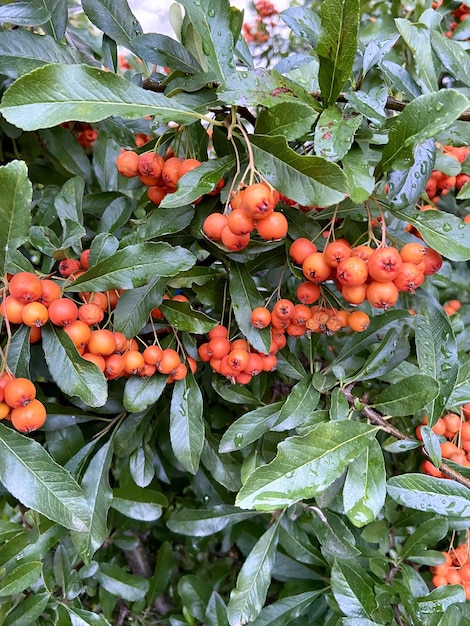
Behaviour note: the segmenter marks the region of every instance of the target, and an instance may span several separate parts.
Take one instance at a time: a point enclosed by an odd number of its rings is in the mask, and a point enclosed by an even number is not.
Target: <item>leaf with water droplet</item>
[[[199,466],[200,458],[204,443],[203,401],[202,394],[192,373],[188,372],[185,379],[175,382],[173,390],[170,408],[170,439],[172,448],[176,458],[188,472],[195,474]]]
[[[413,156],[414,160],[413,165],[409,168],[401,170],[395,170],[389,173],[389,190],[388,195],[391,209],[393,210],[414,207],[421,195],[425,191],[426,184],[433,169],[436,151],[434,139],[430,139],[415,148]]]

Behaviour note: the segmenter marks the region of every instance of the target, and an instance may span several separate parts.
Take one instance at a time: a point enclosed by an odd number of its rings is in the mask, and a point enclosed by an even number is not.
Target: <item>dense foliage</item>
[[[307,2],[279,13],[269,1],[256,2],[257,16],[250,22],[226,0],[180,0],[168,9],[176,38],[145,32],[124,0],[1,2],[0,61],[1,90],[0,243],[2,339],[0,381],[0,626],[132,625],[281,626],[286,624],[438,626],[470,624],[470,340],[470,207],[470,77],[468,5],[460,2],[327,0]]]

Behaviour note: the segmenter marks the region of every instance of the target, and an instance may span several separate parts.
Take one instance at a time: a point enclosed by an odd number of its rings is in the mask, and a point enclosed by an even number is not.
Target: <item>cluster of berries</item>
[[[442,458],[447,459],[466,467],[470,467],[470,403],[462,405],[461,416],[455,413],[449,412],[442,416],[432,427],[433,432],[440,437],[441,441],[440,445]],[[423,473],[439,478],[447,477],[427,459],[421,463],[420,468]],[[422,425],[427,425],[427,416],[423,417],[422,424],[418,425],[415,432],[418,439],[422,441],[421,429]]]
[[[243,23],[243,35],[247,43],[256,45],[263,44],[269,41],[271,37],[271,32],[277,25],[275,17],[278,13],[278,12],[273,3],[268,0],[259,0],[253,4],[257,14],[253,24]]]
[[[265,354],[257,352],[245,339],[238,339],[230,340],[228,336],[228,327],[219,324],[208,333],[208,341],[201,344],[198,348],[198,354],[201,360],[208,363],[214,371],[224,376],[233,383],[248,384],[253,377],[264,371],[268,372],[275,369],[277,362],[276,352],[285,345],[285,337],[278,343],[273,335],[270,352]]]
[[[80,146],[86,150],[90,149],[92,148],[97,137],[98,133],[90,124],[82,122],[66,122],[61,124],[62,127],[72,131],[72,132]]]
[[[203,226],[203,233],[212,241],[220,243],[227,249],[231,251],[238,251],[243,249],[249,244],[251,235],[255,230],[261,238],[267,241],[272,241],[284,238],[288,231],[288,223],[283,213],[274,210],[279,201],[279,192],[264,182],[248,185],[234,194],[230,203],[230,210],[226,213],[212,213],[205,220]]]
[[[198,167],[201,163],[196,159],[185,159],[174,156],[171,150],[163,157],[154,151],[148,151],[139,155],[132,150],[122,150],[116,161],[116,167],[121,175],[128,178],[137,177],[142,183],[148,187],[147,194],[149,200],[158,207],[165,196],[176,191],[180,178],[190,171]],[[218,194],[224,185],[223,177],[210,193],[210,195]]]
[[[289,250],[290,257],[295,264],[301,266],[304,277],[316,285],[329,281],[334,282],[345,301],[353,305],[359,305],[367,300],[373,308],[388,309],[395,304],[401,292],[414,293],[419,286],[423,284],[425,277],[438,271],[442,265],[442,258],[440,254],[418,242],[407,243],[399,250],[392,246],[382,245],[376,248],[366,245],[353,246],[344,239],[338,239],[327,244],[323,251],[319,251],[313,242],[305,238],[299,238],[294,241]]]
[[[43,403],[36,398],[36,388],[33,382],[27,378],[17,377],[5,370],[0,377],[0,419],[6,419],[10,421],[15,429],[23,433],[28,433],[41,427],[46,422],[46,409]]]
[[[432,575],[432,582],[435,587],[440,587],[458,584],[463,586],[465,593],[466,599],[470,601],[470,561],[469,544],[466,542],[458,545],[456,548],[451,548],[447,551],[442,551],[444,561],[438,565],[429,567]]]
[[[458,192],[466,182],[470,181],[470,176],[464,173],[460,173],[455,176],[449,176],[439,170],[433,170],[429,179],[426,185],[426,193],[430,200],[435,204],[439,202],[441,198],[454,189]],[[466,159],[470,151],[467,146],[457,147],[446,145],[441,146],[443,153],[456,159],[459,163],[463,163]]]

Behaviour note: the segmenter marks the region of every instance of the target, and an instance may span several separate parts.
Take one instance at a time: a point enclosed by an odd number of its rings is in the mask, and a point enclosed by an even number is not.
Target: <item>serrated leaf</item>
[[[151,63],[165,67],[170,67],[174,70],[178,70],[185,73],[196,74],[202,71],[201,66],[192,54],[180,43],[176,40],[166,35],[153,33],[147,33],[133,38],[131,43],[132,49],[140,58]]]
[[[162,278],[157,276],[152,279],[144,286],[125,291],[119,297],[114,313],[114,330],[122,333],[127,337],[135,337],[149,320],[150,313],[154,308],[159,306],[162,302],[167,280],[166,276]]]
[[[377,607],[377,603],[374,588],[374,582],[364,568],[358,564],[336,560],[331,570],[331,583],[333,594],[338,605],[343,614],[349,617],[371,617],[373,612]]]
[[[342,201],[347,193],[347,180],[342,170],[338,165],[318,156],[301,156],[289,147],[284,137],[253,135],[251,139],[256,166],[265,178],[277,189],[286,196],[302,205],[308,206],[313,205],[324,207]]]
[[[32,198],[32,186],[28,176],[27,166],[24,161],[14,160],[0,168],[0,184],[2,191],[0,202],[0,218],[2,225],[0,232],[0,265],[1,273],[4,274],[12,256],[28,237],[31,222],[30,205]]]
[[[233,261],[230,266],[229,279],[229,287],[234,316],[241,331],[253,347],[261,353],[269,353],[271,342],[271,334],[268,328],[259,330],[254,327],[250,320],[251,313],[257,306],[264,306],[264,301],[257,289],[253,278],[244,264]]]
[[[203,334],[207,333],[218,324],[218,321],[201,312],[193,310],[188,303],[168,300],[165,300],[159,307],[170,325],[177,330],[199,334]]]
[[[315,409],[320,399],[320,393],[313,387],[311,377],[307,376],[293,386],[291,391],[281,409],[279,415],[272,426],[273,430],[277,431],[293,429],[307,421]]]
[[[428,139],[433,138],[452,124],[469,106],[469,101],[464,95],[453,89],[444,89],[431,93],[422,95],[411,101],[401,113],[391,120],[388,141],[383,151],[381,165],[382,171],[389,171],[395,167],[402,169],[410,165],[414,147]]]
[[[418,374],[404,379],[391,385],[379,394],[371,406],[382,413],[393,417],[404,416],[410,416],[416,413],[435,399],[440,392],[439,384],[436,379],[429,375],[422,375]]]
[[[107,382],[104,376],[97,366],[86,360],[82,359],[71,339],[62,329],[48,324],[42,328],[42,343],[47,364],[51,375],[57,385],[65,395],[79,397],[83,402],[92,407],[100,407],[106,403],[108,392]]]
[[[131,11],[126,0],[82,0],[82,6],[85,13],[92,23],[100,30],[117,43],[131,50],[131,41],[134,37],[142,35],[143,31],[135,16]]]
[[[386,492],[386,476],[384,459],[380,444],[374,438],[364,453],[353,461],[349,466],[343,490],[343,507],[348,518],[356,527],[362,527],[371,522],[376,518],[384,505]]]
[[[145,521],[154,521],[160,518],[162,513],[162,507],[168,507],[168,501],[164,495],[151,489],[125,486],[127,487],[114,489],[111,503],[111,507],[131,519]]]
[[[326,103],[330,104],[334,102],[342,89],[345,82],[349,79],[357,49],[357,45],[360,11],[359,0],[324,0],[321,5],[321,34],[316,51],[320,61],[319,80],[322,96]]]
[[[314,137],[315,145],[315,153],[319,156],[323,157],[329,161],[336,162],[342,159],[351,147],[354,140],[354,134],[361,124],[362,116],[349,113],[343,113],[337,105],[331,105],[322,112],[316,124]]]
[[[35,583],[42,574],[42,570],[43,564],[40,562],[32,561],[20,564],[16,567],[0,580],[0,598],[17,594],[23,591]]]
[[[112,492],[109,481],[109,474],[113,453],[112,441],[110,440],[99,449],[89,462],[81,482],[85,497],[91,512],[91,523],[86,533],[72,533],[72,539],[79,552],[90,558],[99,547],[105,542],[108,537],[107,517],[112,498]]]
[[[31,594],[29,597],[23,598],[21,602],[9,612],[4,621],[4,626],[30,626],[37,621],[44,611],[50,599],[50,595],[48,592]]]
[[[73,49],[60,44],[48,35],[41,35],[25,30],[13,30],[0,32],[0,72],[10,78],[16,78],[46,64],[53,63],[75,64],[80,62],[79,54]]]
[[[203,50],[210,67],[219,81],[223,83],[226,78],[235,72],[235,65],[233,56],[234,38],[230,26],[230,8],[228,0],[202,0],[197,4],[189,0],[181,0],[180,2],[184,7],[191,24],[201,37]]]
[[[275,107],[283,103],[292,104],[302,102],[316,110],[320,110],[318,103],[307,91],[296,83],[283,76],[275,70],[260,68],[238,72],[227,78],[225,82],[217,91],[219,99],[228,104],[242,106],[262,106],[266,108]]]
[[[160,207],[165,209],[176,208],[192,203],[200,197],[213,191],[216,185],[226,172],[234,166],[235,160],[233,156],[227,156],[216,159],[211,159],[202,163],[179,179],[177,191],[166,195],[160,204]]]
[[[288,103],[282,103],[273,106],[268,109],[262,109],[258,117],[256,124],[256,133],[263,135],[283,135],[289,142],[297,139],[310,131],[318,116],[318,113],[313,108],[306,104],[301,102],[292,102]]]
[[[95,574],[96,580],[111,594],[124,600],[134,602],[143,599],[149,588],[149,581],[142,577],[126,573],[121,567],[110,563],[100,562],[98,571]]]
[[[220,453],[226,453],[240,449],[259,439],[262,435],[269,431],[278,418],[283,402],[277,402],[257,408],[244,414],[229,426],[222,437],[219,447]]]
[[[119,250],[109,257],[93,265],[83,274],[75,280],[68,290],[73,291],[104,291],[117,288],[132,289],[142,286],[154,277],[173,276],[180,272],[189,269],[195,264],[196,259],[190,251],[180,246],[173,247],[165,242],[148,242],[128,246]]]
[[[217,505],[209,509],[189,509],[183,508],[174,512],[167,521],[168,528],[173,532],[191,536],[209,536],[218,532],[232,525],[258,515],[258,512],[246,511],[232,505]]]
[[[236,588],[231,591],[227,609],[227,613],[230,626],[237,626],[251,622],[258,616],[265,602],[274,564],[278,539],[279,518],[259,539],[247,557],[238,575]]]
[[[28,2],[18,2],[0,7],[0,23],[7,23],[25,27],[38,26],[48,22],[51,16],[47,8],[32,0]]]
[[[156,403],[166,387],[167,383],[167,376],[156,374],[155,375],[144,377],[132,376],[127,380],[124,388],[123,401],[124,407],[131,412],[138,412],[146,410],[150,406]]]
[[[465,261],[470,259],[470,225],[462,221],[462,219],[452,214],[436,210],[437,211],[397,211],[396,215],[417,228],[426,243],[446,258],[453,261]]]
[[[261,510],[271,510],[290,505],[300,500],[310,498],[322,492],[341,475],[350,463],[366,449],[376,429],[361,423],[348,421],[321,423],[306,435],[290,437],[279,444],[277,457],[267,465],[257,468],[247,479],[236,499],[236,504],[242,508],[255,508]]]
[[[198,468],[204,440],[203,401],[201,392],[192,374],[188,373],[184,380],[175,381],[172,396],[170,410],[170,435],[171,445],[176,458],[188,472],[195,474]]]
[[[457,345],[449,319],[438,305],[422,300],[416,318],[415,333],[416,349],[419,367],[421,372],[430,376],[437,380],[439,387],[439,393],[427,406],[428,424],[432,427],[443,412],[456,382],[459,368],[459,361]]]
[[[173,120],[183,123],[196,121],[200,116],[189,109],[159,94],[148,91],[111,72],[84,65],[64,65],[52,63],[37,69],[17,79],[5,92],[0,105],[0,112],[10,123],[24,130],[34,130],[56,126],[66,121],[79,120],[90,123],[95,122],[114,116],[135,119],[154,114],[161,122]]]
[[[432,53],[430,37],[430,30],[420,23],[414,24],[404,18],[399,18],[394,21],[401,36],[413,55],[413,60],[416,67],[417,80],[424,91],[433,92],[439,90],[438,79],[438,74],[439,70],[437,66],[436,60]]]
[[[406,474],[390,478],[387,484],[387,493],[394,501],[409,508],[444,516],[458,516],[462,518],[470,518],[470,489],[452,480],[435,478],[421,474]]]
[[[81,531],[86,531],[90,524],[90,512],[83,491],[69,473],[54,461],[40,444],[15,432],[9,428],[0,423],[0,480],[6,489],[25,506],[39,512],[46,517],[69,529]]]
[[[393,210],[414,207],[425,190],[427,182],[432,172],[434,166],[436,151],[434,139],[428,139],[416,147],[413,153],[413,164],[409,168],[402,170],[397,170],[390,172],[388,179],[388,195],[390,203],[390,208]]]

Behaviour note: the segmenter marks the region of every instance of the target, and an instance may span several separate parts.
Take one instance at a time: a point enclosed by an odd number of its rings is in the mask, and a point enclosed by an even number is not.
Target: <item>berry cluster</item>
[[[116,167],[121,175],[128,178],[137,177],[142,183],[148,187],[147,194],[149,200],[158,207],[165,196],[176,191],[179,179],[187,173],[202,164],[196,159],[185,159],[174,156],[170,149],[165,158],[154,151],[148,151],[139,155],[132,150],[123,150],[116,160]],[[225,184],[222,178],[209,195],[216,195]]]
[[[33,382],[26,378],[20,377],[16,378],[13,374],[4,371],[0,378],[0,419],[6,419],[10,420],[14,428],[20,432],[24,433],[28,433],[41,427],[46,422],[46,409],[43,403],[36,399],[36,388]]]
[[[461,415],[449,412],[442,416],[432,427],[433,432],[440,437],[441,441],[440,445],[442,457],[466,467],[470,467],[470,402],[462,406]],[[442,478],[447,477],[427,459],[421,463],[420,468],[422,472],[435,477]],[[418,425],[416,429],[416,435],[418,439],[422,440],[421,429],[422,425],[427,425],[427,415],[422,419],[422,424]]]
[[[246,339],[240,339],[230,340],[228,336],[228,328],[223,325],[219,325],[208,332],[208,341],[201,344],[198,348],[198,354],[202,362],[208,362],[212,369],[234,383],[243,384],[248,384],[253,377],[264,371],[271,371],[275,369],[277,362],[276,352],[285,345],[285,337],[279,344],[273,336],[269,354],[261,354],[250,345]]]
[[[387,309],[395,305],[400,292],[414,293],[419,286],[423,284],[426,276],[434,274],[442,266],[442,258],[439,253],[419,243],[412,242],[406,244],[399,250],[393,246],[381,245],[375,248],[368,245],[351,246],[345,239],[338,239],[327,244],[323,251],[319,251],[313,242],[305,238],[298,238],[291,246],[289,254],[293,262],[301,267],[305,278],[316,285],[329,281],[334,282],[345,301],[353,305],[359,305],[367,300],[373,308]]]
[[[264,182],[250,184],[234,194],[231,200],[230,209],[227,213],[212,213],[205,220],[203,226],[203,232],[212,241],[219,242],[229,250],[234,251],[242,250],[249,244],[251,233],[256,230],[258,234],[263,240],[272,241],[284,238],[288,231],[288,223],[283,213],[274,210],[279,201],[279,192]]]
[[[448,585],[460,584],[464,588],[466,599],[470,601],[470,563],[469,544],[466,542],[455,547],[443,552],[444,561],[438,565],[429,567],[432,575],[432,582],[435,587],[440,587]]]
[[[454,189],[458,192],[464,184],[470,180],[470,176],[464,173],[460,173],[455,176],[449,176],[439,170],[433,170],[429,179],[426,185],[426,193],[432,203],[437,204],[441,198]],[[466,159],[470,151],[467,146],[457,147],[445,145],[442,148],[443,153],[456,159],[459,163],[463,163]]]

